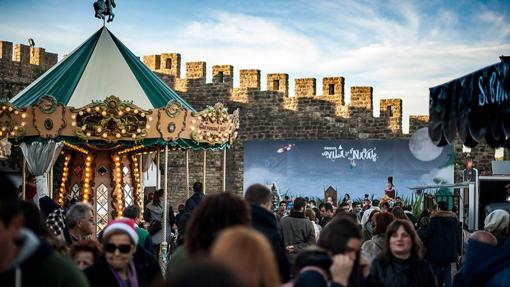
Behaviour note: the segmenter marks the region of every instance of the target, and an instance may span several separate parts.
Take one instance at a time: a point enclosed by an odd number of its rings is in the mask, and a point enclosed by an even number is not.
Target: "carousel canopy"
[[[58,103],[65,106],[80,107],[85,106],[95,100],[102,100],[111,95],[119,96],[123,101],[129,101],[143,109],[163,108],[170,101],[177,101],[183,108],[194,111],[192,107],[181,98],[158,77],[151,71],[121,42],[105,27],[102,27],[68,56],[62,60],[9,101],[15,106],[26,107],[36,104],[43,95],[52,95]]]
[[[457,133],[465,145],[469,147],[475,147],[484,137],[489,146],[494,148],[503,146],[510,147],[510,60],[506,57],[501,57],[501,62],[484,68],[472,73],[444,84],[430,88],[429,133],[432,140],[436,145],[444,145],[452,143]]]

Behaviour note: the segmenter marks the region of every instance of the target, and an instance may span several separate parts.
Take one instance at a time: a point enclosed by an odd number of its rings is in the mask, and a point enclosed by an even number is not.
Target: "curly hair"
[[[392,235],[396,233],[401,226],[404,230],[411,237],[412,243],[411,254],[410,258],[416,260],[421,260],[423,257],[424,248],[422,243],[414,228],[409,220],[396,219],[387,227],[385,239],[387,240],[380,255],[380,257],[383,261],[390,262],[394,257],[390,249],[390,239]]]
[[[71,258],[74,258],[75,255],[81,252],[91,252],[93,256],[95,262],[100,255],[101,254],[101,250],[98,243],[92,240],[81,240],[77,242],[76,242],[71,246],[70,253]]]
[[[184,237],[184,246],[186,250],[191,256],[198,255],[208,254],[210,248],[215,239],[222,230],[228,227],[239,225],[248,226],[251,224],[251,213],[250,208],[246,202],[239,197],[229,192],[223,193],[211,194],[205,197],[193,211],[189,222],[186,227]]]

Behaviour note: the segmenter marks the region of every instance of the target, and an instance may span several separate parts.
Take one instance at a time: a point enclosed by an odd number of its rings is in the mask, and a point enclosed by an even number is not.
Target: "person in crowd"
[[[23,226],[23,214],[21,208],[21,203],[18,197],[17,190],[10,180],[4,175],[0,173],[0,180],[2,187],[0,195],[0,285],[5,286],[28,286],[51,287],[84,287],[89,286],[87,280],[71,260],[55,252],[45,241],[40,239],[30,230]]]
[[[373,235],[371,239],[364,242],[361,248],[363,256],[370,262],[371,262],[381,253],[383,248],[386,244],[385,240],[386,240],[385,234],[386,230],[389,225],[395,218],[392,214],[388,213],[383,213],[379,212],[374,215],[372,219],[374,226]]]
[[[313,224],[304,216],[305,206],[305,200],[298,196],[294,201],[293,208],[289,216],[283,218],[280,222],[280,231],[288,253],[289,264],[293,265],[297,254],[306,247],[315,243],[316,242]]]
[[[322,227],[318,224],[316,222],[315,212],[310,208],[306,208],[305,213],[305,217],[312,222],[314,229],[316,241],[319,237]]]
[[[352,201],[350,196],[347,192],[344,196],[343,200],[342,198],[342,203],[346,203],[350,206],[349,207],[352,205]]]
[[[362,235],[363,241],[366,241],[371,239],[373,235],[374,227],[374,223],[373,218],[376,214],[382,212],[377,209],[372,209],[368,217],[367,216],[368,220],[363,226],[362,224]]]
[[[416,233],[414,228],[409,220],[394,220],[388,227],[386,233],[386,243],[380,256],[373,260],[366,286],[397,287],[403,286],[425,287],[436,286],[435,279],[432,270],[427,262],[422,259],[422,245]]]
[[[77,203],[69,209],[66,215],[66,230],[64,231],[64,235],[67,245],[70,246],[74,243],[87,238],[95,232],[95,223],[94,218],[93,211],[92,207],[88,204],[84,203]]]
[[[154,192],[153,201],[148,204],[145,208],[144,213],[144,217],[145,221],[149,223],[148,231],[151,236],[152,242],[154,245],[154,249],[156,252],[159,251],[161,242],[164,242],[163,236],[162,223],[163,225],[164,199],[164,189],[159,189]],[[167,208],[167,227],[166,242],[171,242],[172,234],[172,227],[175,222],[175,216],[172,208],[170,204],[168,204]]]
[[[274,254],[273,256],[278,264],[279,274],[282,282],[286,282],[290,279],[289,275],[288,264],[285,246],[281,237],[278,231],[276,219],[275,215],[271,211],[272,204],[271,199],[272,199],[271,192],[266,186],[259,184],[256,184],[249,186],[244,195],[246,201],[250,204],[251,210],[252,225],[254,229],[262,233],[267,239],[271,245]]]
[[[346,213],[351,211],[351,207],[347,202],[343,202],[339,204],[339,209],[336,211],[341,210]]]
[[[75,243],[71,246],[70,252],[70,256],[75,263],[79,268],[79,269],[84,270],[89,267],[93,265],[99,257],[101,252],[100,248],[96,241],[90,240],[82,240]]]
[[[57,238],[65,241],[64,233],[65,229],[65,214],[64,209],[57,204],[54,200],[47,196],[43,196],[39,201],[40,210],[43,215],[43,220],[45,220],[45,223],[48,228],[53,234]]]
[[[285,201],[281,201],[280,200],[279,205],[276,215],[277,222],[279,223],[282,218],[287,215],[287,202]]]
[[[413,213],[412,211],[412,207],[409,205],[404,205],[403,209],[405,214],[409,220],[413,223],[413,226],[416,226],[417,222],[416,218]]]
[[[382,212],[390,212],[392,211],[392,207],[391,209],[389,202],[385,201],[381,203],[380,206]]]
[[[190,198],[186,200],[184,210],[178,221],[176,221],[177,228],[177,232],[178,236],[176,240],[177,245],[181,245],[184,241],[184,236],[186,227],[189,220],[193,211],[200,203],[205,197],[203,190],[203,184],[197,181],[193,185],[193,194]]]
[[[342,215],[334,218],[323,230],[317,244],[321,248],[326,250],[333,255],[333,266],[337,260],[340,265],[335,267],[339,269],[345,267],[342,279],[335,282],[341,286],[352,286],[354,287],[363,286],[364,282],[364,277],[368,276],[368,262],[361,257],[360,252],[362,241],[361,232],[358,224],[354,221],[352,217],[346,215]],[[342,270],[330,270],[332,274]]]
[[[402,198],[398,196],[396,197],[395,198],[394,206],[396,206],[403,207],[403,203],[401,199]]]
[[[457,261],[457,257],[460,253],[462,241],[460,237],[461,233],[459,224],[455,214],[449,211],[445,201],[440,201],[437,205],[437,210],[432,214],[429,225],[423,235],[423,241],[427,250],[426,255],[426,259],[430,261],[434,273],[439,283],[449,287],[452,285],[451,270],[451,264]]]
[[[418,223],[419,227],[417,230],[417,232],[419,236],[422,241],[423,242],[426,231],[430,223],[430,217],[426,216],[422,217]]]
[[[362,217],[361,222],[362,228],[368,222],[370,217],[373,210],[380,210],[379,205],[380,201],[376,199],[372,201],[371,202],[372,206],[364,211]]]
[[[493,286],[497,287],[510,286],[510,245],[497,246],[497,239],[490,233],[486,231],[477,231],[470,235],[468,242],[468,246],[465,260],[461,269],[454,275],[453,286],[457,287],[476,286]]]
[[[192,287],[197,286],[220,287],[247,287],[231,272],[225,267],[215,262],[205,259],[199,259],[194,262],[193,265],[188,265],[178,270],[177,272],[169,273],[170,274],[166,283],[164,286],[169,287]]]
[[[372,204],[371,200],[368,198],[368,194],[365,194],[365,199],[364,197],[362,211],[366,211],[367,209],[371,208]]]
[[[315,207],[316,209],[316,201],[314,200],[310,200],[309,203],[310,208],[314,209]]]
[[[198,206],[201,201],[205,198],[205,195],[203,191],[203,184],[200,182],[195,182],[193,185],[193,194],[187,201],[186,199],[185,208],[185,212],[191,212],[194,208]]]
[[[51,247],[53,249],[63,255],[67,255],[68,251],[67,247],[65,243],[62,238],[58,238],[52,233],[44,222],[40,211],[35,204],[31,201],[20,201],[21,207],[24,219],[23,227],[28,229],[34,233],[38,238],[43,240],[47,242]]]
[[[36,177],[32,175],[28,175],[26,178],[25,195],[25,196],[24,200],[32,202],[36,205],[35,199],[37,192],[36,181]],[[22,185],[20,185],[18,189],[18,193],[21,199],[22,197]]]
[[[430,219],[430,213],[428,209],[423,209],[419,216],[417,220],[417,224],[416,226],[418,230],[423,229],[421,225],[422,219],[422,218],[427,217],[429,219]],[[424,221],[427,223],[427,227],[428,225],[429,220],[428,221]]]
[[[359,221],[361,221],[362,217],[361,215],[362,210],[361,203],[359,202],[354,202],[352,205],[352,213],[353,213],[357,216]]]
[[[264,236],[257,231],[244,227],[240,226],[227,229],[219,235],[211,249],[210,255],[211,259],[223,265],[236,275],[245,286],[250,287],[277,287],[281,285],[276,262],[272,253],[270,245]]]
[[[156,252],[149,232],[145,228],[140,227],[140,219],[141,211],[139,207],[135,205],[130,205],[124,209],[123,214],[124,217],[131,219],[136,222],[135,228],[139,238],[137,246],[140,248],[143,248],[151,254],[157,257],[157,253]]]
[[[175,217],[175,221],[177,225],[179,221],[180,221],[182,216],[183,216],[185,208],[185,205],[183,204],[179,204],[178,207],[178,211]]]
[[[221,231],[226,228],[239,225],[244,226],[251,226],[250,207],[246,202],[233,193],[227,192],[224,193],[214,193],[206,196],[192,213],[185,231],[184,238],[184,244],[178,247],[172,255],[168,264],[167,273],[169,275],[188,265],[198,258],[209,255],[210,248],[214,240]]]
[[[391,212],[396,219],[409,220],[409,219],[404,212],[404,210],[399,206],[394,206]]]
[[[161,280],[161,272],[157,261],[144,250],[137,250],[137,246],[139,238],[135,228],[136,224],[132,219],[124,218],[119,218],[110,222],[104,230],[102,240],[102,245],[104,253],[93,265],[84,270],[91,286],[105,287],[120,286],[118,287],[129,286],[140,287],[151,286]]]
[[[509,234],[508,230],[509,230],[510,215],[507,211],[500,209],[496,209],[487,216],[484,221],[484,229],[492,234],[496,237],[498,242],[498,246],[503,246],[506,242],[510,242],[508,238]]]
[[[333,205],[330,203],[325,203],[323,209],[324,207],[324,211],[322,213],[322,207],[321,209],[322,219],[320,222],[321,227],[323,227],[334,217],[335,213]]]

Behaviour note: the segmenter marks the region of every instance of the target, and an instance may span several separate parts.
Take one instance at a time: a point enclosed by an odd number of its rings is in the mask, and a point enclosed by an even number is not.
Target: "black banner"
[[[484,138],[491,147],[510,146],[510,124],[510,61],[503,61],[436,87],[430,88],[429,123],[429,133],[434,144],[441,146],[452,143],[457,133],[465,145],[469,147],[474,147]]]

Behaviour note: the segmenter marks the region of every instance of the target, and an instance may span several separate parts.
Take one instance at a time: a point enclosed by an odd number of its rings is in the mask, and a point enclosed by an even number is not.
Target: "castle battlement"
[[[0,41],[0,61],[5,62],[15,62],[24,65],[30,64],[32,65],[39,66],[44,69],[47,69],[57,63],[58,55],[54,53],[46,52],[44,48],[36,47],[32,47],[22,44],[13,44],[12,42],[4,41]]]

